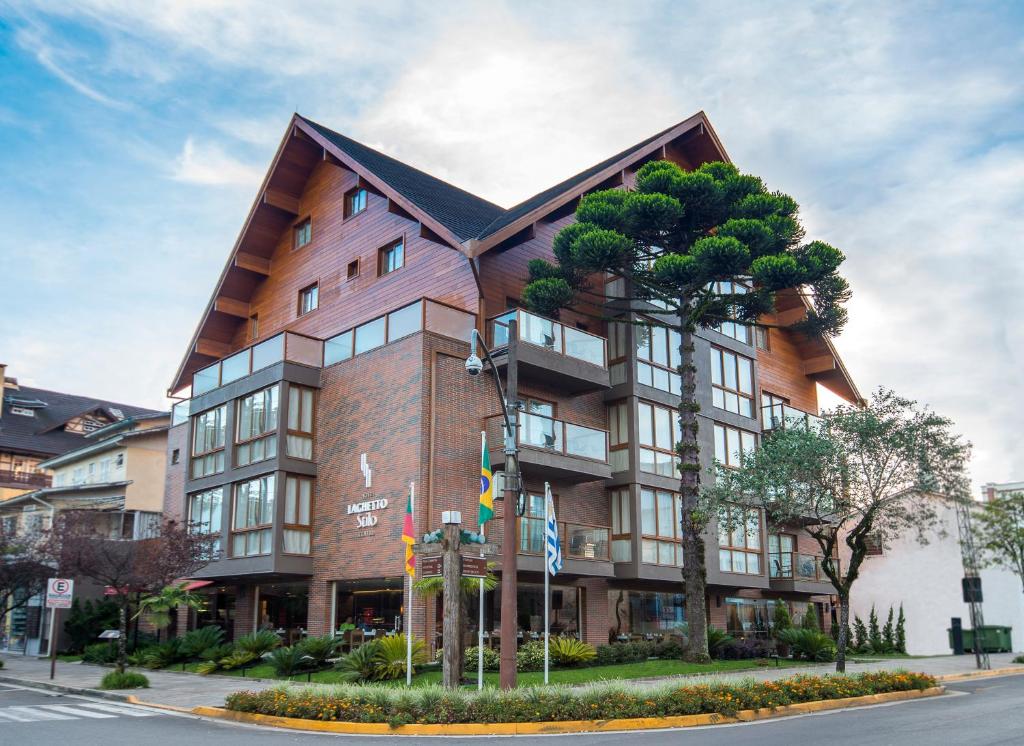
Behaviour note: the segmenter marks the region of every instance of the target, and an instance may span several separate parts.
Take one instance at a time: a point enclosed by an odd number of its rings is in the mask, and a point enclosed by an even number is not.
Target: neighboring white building
[[[851,627],[854,613],[866,623],[873,604],[882,625],[891,604],[897,612],[901,602],[906,616],[907,651],[912,655],[938,655],[951,653],[947,631],[952,617],[961,617],[964,628],[971,628],[969,608],[962,600],[961,580],[963,575],[955,506],[942,499],[939,510],[947,536],[943,537],[933,534],[928,544],[921,546],[914,536],[899,538],[880,554],[868,556],[862,565],[859,578],[853,586],[851,602]],[[1024,651],[1024,593],[1020,578],[1003,568],[987,568],[981,572],[984,601],[982,608],[986,625],[1012,626],[1013,650]]]
[[[1018,482],[994,483],[986,483],[982,488],[982,496],[984,501],[989,502],[1004,496],[1019,492],[1024,492],[1024,481],[1016,481]]]

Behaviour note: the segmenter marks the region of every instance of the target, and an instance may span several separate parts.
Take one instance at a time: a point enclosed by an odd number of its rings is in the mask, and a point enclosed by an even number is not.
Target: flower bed
[[[921,673],[882,672],[845,676],[797,676],[777,681],[685,686],[668,686],[656,689],[638,689],[612,685],[582,689],[555,686],[527,688],[508,691],[488,690],[478,693],[434,687],[410,690],[360,686],[280,688],[258,692],[242,691],[227,696],[226,708],[233,711],[311,720],[389,724],[510,723],[655,717],[708,714],[732,715],[741,710],[778,707],[803,702],[838,699],[891,692],[929,689],[937,684],[935,678]]]

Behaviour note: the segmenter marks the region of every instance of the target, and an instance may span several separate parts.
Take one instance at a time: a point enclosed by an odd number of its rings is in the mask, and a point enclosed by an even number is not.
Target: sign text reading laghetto
[[[370,514],[368,515],[357,515],[357,523],[360,528],[364,528],[373,526],[377,524],[377,516],[372,514],[373,511],[381,510],[387,508],[389,501],[385,498],[369,500],[348,505],[346,511],[348,515],[359,514]]]

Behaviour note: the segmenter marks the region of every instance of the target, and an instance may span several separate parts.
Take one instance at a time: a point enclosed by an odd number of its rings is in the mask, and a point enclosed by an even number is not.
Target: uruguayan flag
[[[554,577],[562,568],[562,557],[555,513],[550,487],[546,485],[546,504],[547,520],[545,532],[545,547],[547,570]]]

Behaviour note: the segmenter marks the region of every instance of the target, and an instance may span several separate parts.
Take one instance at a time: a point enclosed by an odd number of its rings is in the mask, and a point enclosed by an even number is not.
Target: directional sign
[[[51,608],[71,608],[72,604],[74,580],[70,579],[52,578],[48,580],[46,599],[46,607]]]
[[[443,559],[442,555],[428,555],[420,557],[417,570],[417,574],[420,578],[433,577],[438,577],[442,575]]]
[[[487,559],[483,557],[474,557],[462,555],[463,577],[469,577],[484,578],[487,574]]]

